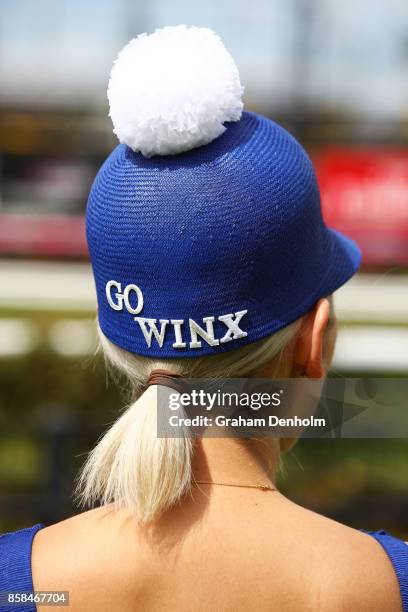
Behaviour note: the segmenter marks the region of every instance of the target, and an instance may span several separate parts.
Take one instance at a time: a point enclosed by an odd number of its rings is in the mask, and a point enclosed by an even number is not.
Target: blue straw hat
[[[108,93],[115,130],[122,142],[105,161],[93,184],[87,207],[87,237],[97,290],[99,323],[104,334],[115,344],[134,353],[157,358],[177,358],[216,354],[252,343],[279,330],[310,310],[319,299],[334,292],[354,274],[360,263],[360,251],[351,239],[325,226],[321,212],[319,192],[312,164],[302,147],[288,132],[271,120],[254,113],[242,112],[241,99],[242,91],[235,65],[220,41],[209,29],[180,26],[156,31],[153,35],[136,38],[123,50],[112,71]],[[179,79],[168,77],[171,70],[184,77],[178,90]],[[145,66],[153,55],[153,66]],[[177,70],[173,65],[177,53]]]

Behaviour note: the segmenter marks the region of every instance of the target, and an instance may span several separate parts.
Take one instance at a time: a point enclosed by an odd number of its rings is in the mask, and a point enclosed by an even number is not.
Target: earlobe
[[[312,313],[305,316],[297,337],[294,349],[294,358],[293,377],[299,377],[307,375],[306,369],[310,354],[311,339],[312,333]]]
[[[330,303],[326,298],[322,298],[315,306],[315,314],[313,322],[312,338],[309,363],[308,364],[307,376],[311,378],[321,378],[326,374],[326,370],[323,359],[323,350],[325,334],[328,326],[330,314]]]
[[[326,370],[323,360],[323,349],[325,333],[328,325],[330,313],[330,302],[324,297],[315,305],[314,309],[310,312],[305,320],[299,335],[295,349],[295,370],[299,370],[303,369],[303,374],[309,378],[321,378],[326,374]]]

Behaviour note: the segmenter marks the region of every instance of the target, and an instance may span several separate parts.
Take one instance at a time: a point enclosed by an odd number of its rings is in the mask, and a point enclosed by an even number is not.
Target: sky
[[[405,117],[408,109],[408,2],[404,0],[282,0],[210,0],[195,2],[188,0],[16,0],[0,3],[0,103],[20,105],[74,105],[97,106],[105,103],[107,82],[111,65],[121,47],[132,37],[143,31],[152,31],[157,27],[182,23],[212,27],[221,37],[237,63],[248,99],[264,106],[279,108],[289,103],[297,96],[306,96],[309,104],[325,105],[335,109],[344,108],[357,115],[385,117]]]

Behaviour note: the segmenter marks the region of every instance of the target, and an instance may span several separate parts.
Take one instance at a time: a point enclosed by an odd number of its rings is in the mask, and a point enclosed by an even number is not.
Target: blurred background
[[[246,107],[278,120],[301,141],[314,160],[322,192],[323,211],[328,223],[354,237],[364,251],[362,271],[336,295],[337,313],[341,324],[333,373],[340,376],[408,376],[408,5],[405,0],[285,0],[207,0],[198,4],[182,0],[20,0],[0,3],[0,531],[61,519],[74,511],[71,494],[74,477],[91,445],[115,418],[124,401],[117,389],[107,381],[101,361],[93,356],[95,299],[84,234],[84,213],[88,191],[98,167],[116,144],[107,112],[106,87],[111,64],[121,47],[137,33],[180,23],[211,27],[220,35],[237,62],[245,88]],[[303,440],[286,459],[280,485],[295,501],[359,528],[387,529],[408,539],[408,432],[401,431],[400,440]]]

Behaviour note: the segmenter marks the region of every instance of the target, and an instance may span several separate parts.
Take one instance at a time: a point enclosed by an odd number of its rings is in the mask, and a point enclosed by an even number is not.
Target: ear
[[[323,360],[323,349],[325,333],[328,326],[330,314],[330,302],[325,298],[319,300],[313,309],[306,315],[296,342],[294,354],[295,371],[311,378],[321,378],[326,374],[326,370]]]

